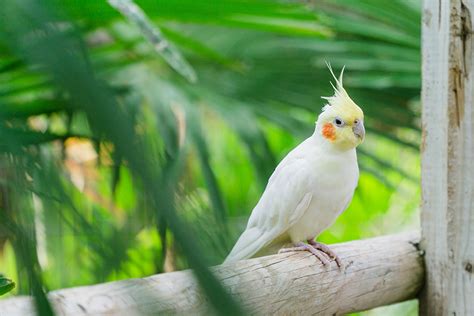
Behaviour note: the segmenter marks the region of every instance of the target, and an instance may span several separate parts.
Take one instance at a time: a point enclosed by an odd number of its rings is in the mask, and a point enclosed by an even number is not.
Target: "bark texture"
[[[473,57],[472,21],[471,17],[474,7],[474,0],[427,1],[423,4],[423,53],[422,118],[423,125],[422,160],[422,239],[421,246],[426,252],[426,286],[421,296],[420,309],[422,315],[474,315],[474,277],[473,273],[474,257],[474,113],[473,99],[474,95],[474,85],[472,69]]]

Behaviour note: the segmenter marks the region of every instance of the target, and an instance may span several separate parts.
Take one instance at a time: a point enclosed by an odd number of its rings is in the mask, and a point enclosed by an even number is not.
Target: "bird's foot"
[[[327,245],[317,242],[314,240],[308,240],[308,243],[316,249],[321,251],[328,255],[331,259],[335,260],[338,267],[342,267],[342,262],[336,253],[330,249]]]
[[[295,247],[289,248],[284,248],[280,249],[278,253],[282,253],[298,251],[308,251],[320,260],[324,266],[328,265],[330,263],[324,252],[324,251],[319,250],[312,245],[301,242],[300,242],[296,244],[295,243]]]

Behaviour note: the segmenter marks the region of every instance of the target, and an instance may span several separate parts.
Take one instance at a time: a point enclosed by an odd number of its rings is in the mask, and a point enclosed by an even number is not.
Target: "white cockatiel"
[[[349,205],[358,182],[359,172],[355,148],[363,141],[365,134],[362,111],[348,95],[342,84],[343,69],[338,80],[328,64],[331,73],[336,81],[335,94],[330,97],[324,97],[328,102],[317,120],[314,133],[288,154],[279,164],[270,178],[262,196],[253,210],[245,230],[226,259],[225,263],[277,252],[281,247],[290,242],[294,244],[294,248],[281,249],[280,252],[295,251],[310,251],[325,265],[329,263],[327,256],[334,258],[340,267],[341,263],[339,259],[326,245],[313,241],[321,232],[330,226]]]

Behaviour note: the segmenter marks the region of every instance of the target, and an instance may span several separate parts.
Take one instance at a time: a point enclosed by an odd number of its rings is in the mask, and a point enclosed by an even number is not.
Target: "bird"
[[[326,102],[317,118],[313,134],[288,153],[277,166],[270,178],[261,197],[251,213],[246,228],[224,261],[225,264],[241,260],[270,254],[294,251],[307,251],[314,255],[325,267],[333,259],[340,268],[342,263],[339,257],[326,245],[315,240],[321,233],[335,222],[339,215],[346,210],[352,199],[358,183],[359,175],[356,147],[362,143],[365,137],[364,116],[362,109],[352,100],[343,86],[344,66],[337,79],[330,65],[326,63],[335,83],[330,82],[335,94],[329,97],[322,97]],[[291,243],[293,247],[281,248]]]

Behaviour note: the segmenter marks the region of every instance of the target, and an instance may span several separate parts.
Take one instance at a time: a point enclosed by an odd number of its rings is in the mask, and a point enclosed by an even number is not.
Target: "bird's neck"
[[[356,151],[355,148],[346,148],[338,146],[330,140],[322,136],[321,130],[316,127],[315,131],[311,137],[316,143],[318,147],[323,148],[326,152],[335,153],[352,153]]]

